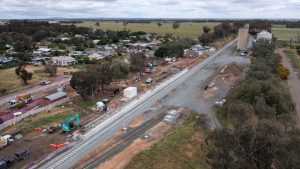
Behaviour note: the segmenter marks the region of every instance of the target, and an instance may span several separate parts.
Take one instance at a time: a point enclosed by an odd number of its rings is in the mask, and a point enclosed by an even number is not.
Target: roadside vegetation
[[[203,131],[200,126],[200,118],[196,114],[192,114],[184,123],[183,125],[177,128],[160,142],[156,144],[150,149],[145,151],[134,157],[126,168],[127,169],[183,169],[197,168],[198,169],[206,169],[207,165],[204,159],[206,150],[202,145],[204,140],[203,139]]]
[[[280,80],[276,67],[279,65],[280,58],[274,54],[274,45],[262,41],[257,43],[255,48],[253,61],[248,72],[245,80],[236,88],[229,95],[225,104],[218,112],[225,120],[231,124],[228,129],[225,125],[225,128],[211,133],[207,140],[210,148],[207,158],[212,167],[220,169],[224,168],[254,168],[258,169],[285,168],[297,168],[298,164],[298,158],[300,155],[300,149],[296,145],[300,143],[299,132],[295,127],[295,114],[294,105],[292,101],[288,90],[285,83]]]

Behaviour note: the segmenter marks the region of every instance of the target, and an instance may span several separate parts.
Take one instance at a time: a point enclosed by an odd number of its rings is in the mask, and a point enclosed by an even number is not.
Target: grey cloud
[[[0,0],[0,18],[37,18],[62,17],[148,17],[171,18],[254,18],[284,18],[300,18],[300,14],[298,11],[300,8],[300,0],[233,0],[152,0],[25,0]]]

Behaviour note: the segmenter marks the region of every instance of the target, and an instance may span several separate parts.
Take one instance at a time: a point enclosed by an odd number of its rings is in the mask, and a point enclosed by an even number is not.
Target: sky
[[[0,0],[0,19],[33,19],[56,18],[257,18],[278,19],[289,18],[300,19],[300,0]]]

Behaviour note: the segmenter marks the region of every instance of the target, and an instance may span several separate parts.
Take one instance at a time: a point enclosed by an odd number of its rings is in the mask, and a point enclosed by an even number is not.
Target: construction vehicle
[[[63,132],[70,132],[74,130],[75,129],[80,127],[80,115],[78,114],[70,116],[63,122],[62,127]]]
[[[24,95],[20,95],[18,96],[14,99],[9,101],[8,104],[9,102],[9,107],[12,108],[20,108],[24,107],[24,106],[32,101],[32,96],[30,94],[26,94]]]

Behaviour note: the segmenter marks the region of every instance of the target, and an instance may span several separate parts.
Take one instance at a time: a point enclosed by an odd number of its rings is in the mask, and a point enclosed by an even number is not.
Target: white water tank
[[[129,87],[123,90],[125,91],[123,93],[125,98],[131,99],[137,96],[138,92],[137,91],[137,87]]]

